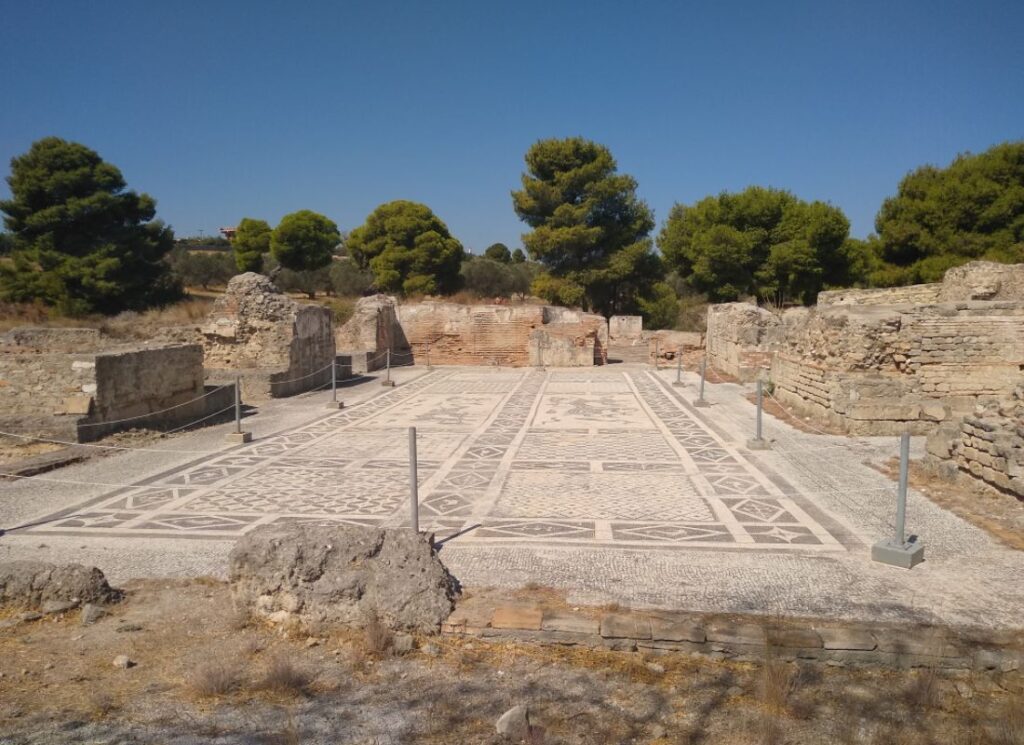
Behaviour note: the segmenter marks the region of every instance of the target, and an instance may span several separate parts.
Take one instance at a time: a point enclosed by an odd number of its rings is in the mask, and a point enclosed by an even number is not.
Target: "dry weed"
[[[1019,697],[1010,697],[996,711],[992,724],[992,739],[995,745],[1024,745],[1024,705]]]
[[[242,667],[237,661],[220,658],[214,658],[198,664],[186,677],[187,684],[191,692],[195,695],[202,698],[210,698],[228,695],[240,687],[242,680]]]
[[[106,718],[119,708],[116,700],[112,694],[108,691],[103,689],[93,689],[87,698],[86,703],[89,715],[93,720],[101,720]]]
[[[259,689],[275,694],[285,696],[296,696],[305,694],[313,683],[316,676],[308,670],[295,664],[291,659],[282,654],[278,654],[269,660],[263,675],[258,684]]]
[[[376,613],[372,612],[367,615],[363,630],[363,647],[368,654],[379,657],[385,654],[392,646],[394,640],[393,633],[381,621]]]

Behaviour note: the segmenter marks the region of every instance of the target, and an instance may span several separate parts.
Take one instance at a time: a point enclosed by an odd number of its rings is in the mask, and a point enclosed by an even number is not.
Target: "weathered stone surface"
[[[877,641],[871,633],[860,630],[844,628],[820,628],[816,629],[822,640],[824,649],[831,650],[848,650],[869,651],[877,648]]]
[[[435,633],[453,609],[458,584],[438,558],[431,536],[406,529],[387,529],[339,525],[270,525],[253,531],[239,540],[229,557],[229,576],[236,599],[258,615],[282,621],[292,617],[307,622],[320,622],[359,626],[372,614],[391,629]]]
[[[723,644],[764,645],[766,638],[766,632],[764,627],[756,624],[718,622],[707,626],[707,641],[711,643]]]
[[[645,617],[632,614],[607,614],[601,619],[600,628],[600,635],[605,638],[611,639],[649,640],[652,636],[650,619]]]
[[[491,619],[490,626],[495,629],[510,629],[541,630],[543,613],[539,608],[516,606],[503,606],[496,609]]]
[[[530,719],[528,707],[524,705],[517,705],[505,712],[496,722],[496,729],[499,735],[515,741],[522,741],[530,736]]]
[[[600,634],[600,621],[595,618],[590,618],[576,613],[560,612],[544,612],[541,626],[542,630],[583,634]]]
[[[787,649],[821,649],[824,642],[818,633],[810,629],[786,628],[769,628],[767,632],[767,643],[771,646]]]
[[[379,294],[361,298],[357,302],[351,318],[343,325],[335,329],[335,346],[339,353],[368,352],[377,355],[387,350],[407,346],[397,316],[397,300],[391,296]],[[360,369],[353,368],[353,372],[363,373],[379,367],[371,356],[358,358],[363,361]]]
[[[667,619],[654,617],[650,620],[651,628],[651,639],[661,641],[683,641],[697,643],[703,643],[706,639],[706,631],[703,624],[697,621],[686,619]]]
[[[57,565],[43,562],[27,561],[16,561],[7,563],[0,563],[0,602],[33,606],[87,602],[108,603],[119,599],[120,593],[109,586],[103,574],[98,568],[75,564]]]
[[[286,396],[318,387],[329,381],[329,365],[336,354],[330,309],[317,305],[302,305],[280,292],[270,279],[248,271],[231,279],[224,294],[218,298],[202,330],[207,366],[212,369],[249,373],[243,375],[243,393],[248,397],[264,398]]]

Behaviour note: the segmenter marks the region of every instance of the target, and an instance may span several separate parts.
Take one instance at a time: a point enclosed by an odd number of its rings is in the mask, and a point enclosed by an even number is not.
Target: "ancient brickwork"
[[[608,340],[607,324],[604,317],[551,306],[529,305],[465,305],[430,301],[399,306],[398,317],[402,337],[418,363],[428,360],[433,364],[515,366],[536,365],[559,366],[589,366],[604,363]]]
[[[278,397],[291,395],[325,385],[330,379],[330,366],[336,352],[330,309],[316,305],[302,305],[281,293],[267,277],[250,272],[234,277],[229,283],[225,294],[218,298],[203,329],[207,367],[242,376],[244,394],[250,398]]]
[[[941,282],[900,287],[864,289],[848,289],[825,291],[820,292],[817,297],[817,306],[854,305],[877,305],[920,304],[937,302],[940,298]]]
[[[616,315],[609,318],[609,337],[611,341],[632,341],[641,339],[643,335],[643,320],[641,316],[626,316]]]
[[[723,304],[709,308],[707,350],[710,365],[746,381],[762,375],[773,382],[773,393],[783,404],[859,435],[901,432],[907,426],[918,432],[929,432],[938,422],[969,413],[981,400],[1006,398],[1020,380],[1024,362],[1024,298],[987,300],[969,299],[980,296],[1014,296],[1024,289],[1019,268],[979,262],[952,270],[936,294],[957,299],[918,305],[879,305],[872,298],[861,304],[827,304],[814,308],[794,308],[777,315],[748,304]]]
[[[92,346],[103,345],[102,337],[91,334],[51,334],[45,329],[37,333],[24,332],[4,339],[18,341],[0,349],[0,426],[14,432],[81,441],[93,440],[107,433],[135,427],[168,428],[199,419],[227,404],[233,395],[230,391],[205,396],[202,346],[196,345],[176,345],[147,348],[113,347],[101,352],[69,352],[53,351],[44,345],[52,343],[61,348]]]
[[[358,300],[353,315],[345,324],[335,328],[335,347],[340,358],[345,358],[345,363],[351,366],[352,373],[364,373],[379,369],[385,365],[384,351],[406,350],[408,346],[398,321],[396,299],[391,296],[378,294]]]

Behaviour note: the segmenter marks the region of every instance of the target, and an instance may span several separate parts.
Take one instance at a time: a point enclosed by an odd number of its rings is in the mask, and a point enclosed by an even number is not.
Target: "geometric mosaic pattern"
[[[830,521],[783,482],[774,480],[717,435],[715,429],[659,379],[642,369],[553,370],[440,368],[363,403],[324,416],[304,426],[227,450],[41,520],[30,532],[231,537],[272,522],[327,521],[365,525],[402,525],[408,510],[407,426],[418,427],[420,526],[465,543],[569,544],[777,551],[843,551],[843,546],[823,525]]]

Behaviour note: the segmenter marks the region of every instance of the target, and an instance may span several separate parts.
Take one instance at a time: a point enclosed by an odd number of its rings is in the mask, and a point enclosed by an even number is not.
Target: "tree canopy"
[[[617,165],[607,147],[578,137],[537,141],[525,155],[527,170],[522,176],[522,189],[511,193],[516,214],[533,230],[523,236],[524,245],[531,258],[541,263],[545,271],[534,280],[533,291],[551,302],[582,306],[606,314],[635,312],[640,301],[652,294],[654,284],[663,272],[660,261],[647,237],[655,222],[649,206],[636,196],[636,179],[617,172]]]
[[[349,255],[361,267],[372,271],[377,289],[406,294],[433,294],[454,292],[460,284],[460,267],[464,253],[462,245],[450,234],[446,225],[426,205],[404,200],[397,200],[378,206],[368,217],[365,223],[350,234],[347,244]]]
[[[511,263],[512,259],[512,253],[504,243],[494,243],[485,250],[483,255],[487,258],[502,263]]]
[[[240,272],[260,272],[262,267],[264,255],[269,252],[272,230],[269,224],[263,220],[245,217],[238,223],[232,243],[237,267]]]
[[[324,216],[309,210],[301,210],[284,216],[270,236],[270,253],[282,268],[297,272],[318,270],[331,264],[334,249],[341,239],[337,225]]]
[[[180,296],[181,290],[164,259],[173,246],[173,232],[155,218],[156,202],[151,196],[127,190],[121,171],[84,145],[49,136],[34,143],[28,152],[11,160],[10,199],[0,202],[10,241],[11,265],[0,267],[0,298],[16,301],[42,301],[70,315],[98,312],[108,314],[166,303]]]
[[[899,270],[884,272],[892,284],[939,281],[946,269],[974,259],[1019,262],[1024,261],[1024,141],[997,145],[980,154],[958,156],[947,169],[924,165],[901,179],[896,195],[885,200],[876,218],[882,260]]]
[[[843,248],[849,232],[849,221],[839,208],[819,201],[806,202],[783,190],[753,186],[737,193],[726,193],[707,197],[691,205],[675,204],[659,235],[658,244],[667,264],[694,289],[707,293],[712,300],[734,300],[743,295],[753,295],[787,301],[813,302],[819,290],[828,285],[842,285],[851,283],[849,255]]]

